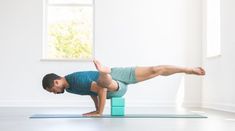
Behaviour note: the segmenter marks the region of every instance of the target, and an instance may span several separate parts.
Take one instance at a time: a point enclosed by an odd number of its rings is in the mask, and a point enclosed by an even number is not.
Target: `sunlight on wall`
[[[220,34],[221,36],[220,31],[220,0],[207,0],[207,25],[206,23],[207,29],[206,28],[207,32],[207,57],[212,57],[221,55]]]

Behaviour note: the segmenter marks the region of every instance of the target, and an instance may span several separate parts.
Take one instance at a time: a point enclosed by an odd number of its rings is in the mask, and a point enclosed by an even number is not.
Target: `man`
[[[105,104],[107,98],[116,97],[121,97],[126,93],[128,84],[132,84],[143,81],[153,78],[157,76],[168,76],[177,73],[183,73],[197,75],[205,75],[205,71],[200,67],[182,67],[170,65],[164,65],[144,67],[137,67],[115,68],[111,68],[102,66],[100,62],[94,59],[95,68],[99,71],[88,71],[76,72],[67,75],[63,77],[57,75],[53,73],[48,74],[43,77],[42,84],[44,89],[50,92],[57,94],[64,93],[65,89],[67,92],[81,95],[90,95],[90,96],[94,102],[96,109],[95,111],[89,112],[82,115],[87,116],[101,116],[103,112]]]

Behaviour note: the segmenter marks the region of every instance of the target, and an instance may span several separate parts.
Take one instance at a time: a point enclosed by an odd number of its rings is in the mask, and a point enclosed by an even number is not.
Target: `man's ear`
[[[58,83],[58,80],[54,80],[54,85],[58,85],[59,81]]]

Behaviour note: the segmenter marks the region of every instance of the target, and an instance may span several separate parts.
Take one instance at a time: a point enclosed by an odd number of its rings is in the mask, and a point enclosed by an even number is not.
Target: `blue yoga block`
[[[111,107],[111,115],[114,116],[124,116],[125,112],[125,107]]]
[[[111,107],[124,107],[125,105],[125,99],[121,97],[114,97],[112,98],[111,99]]]

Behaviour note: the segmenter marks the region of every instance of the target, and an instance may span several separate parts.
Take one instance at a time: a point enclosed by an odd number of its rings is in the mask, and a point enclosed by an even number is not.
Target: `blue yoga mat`
[[[28,118],[35,119],[39,119],[56,118],[207,118],[207,117],[202,115],[196,114],[127,114],[124,116],[117,116],[105,115],[98,117],[93,117],[83,116],[79,114],[35,114],[31,116]]]

